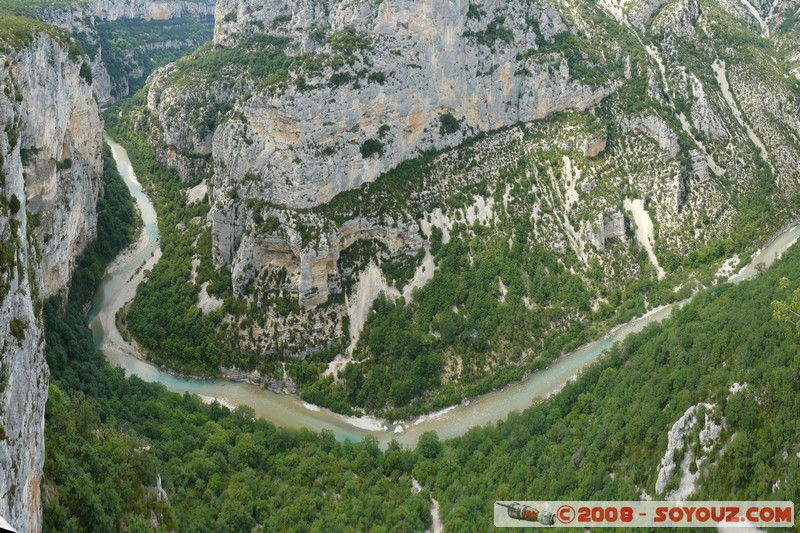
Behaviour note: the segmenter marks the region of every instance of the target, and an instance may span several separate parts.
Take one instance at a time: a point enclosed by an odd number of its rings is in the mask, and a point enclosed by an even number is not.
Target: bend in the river
[[[175,376],[145,361],[134,346],[123,339],[115,324],[116,313],[132,299],[147,270],[152,269],[161,254],[155,209],[139,184],[124,148],[106,136],[120,172],[139,208],[144,222],[143,234],[133,249],[121,255],[110,267],[94,299],[88,317],[97,345],[101,347],[111,365],[123,368],[128,375],[136,375],[145,381],[162,383],[170,390],[180,393],[189,392],[197,394],[207,400],[215,399],[228,406],[249,405],[257,415],[277,425],[298,428],[303,427],[316,431],[331,429],[338,439],[358,439],[372,434],[384,445],[394,438],[405,444],[413,445],[424,431],[436,430],[442,439],[460,435],[473,427],[485,425],[506,418],[509,413],[523,410],[537,400],[556,392],[607,349],[630,334],[641,330],[647,325],[667,317],[673,308],[685,304],[688,300],[662,307],[626,324],[616,327],[602,339],[590,343],[557,359],[545,370],[535,373],[524,381],[511,384],[502,390],[485,394],[468,403],[451,407],[443,411],[420,417],[408,424],[402,433],[395,433],[375,419],[346,417],[306,403],[296,396],[279,394],[251,384],[221,380],[200,380]],[[800,237],[800,225],[794,225],[781,233],[759,252],[750,263],[729,281],[736,282],[752,277],[757,271],[756,266],[762,263],[768,266]]]

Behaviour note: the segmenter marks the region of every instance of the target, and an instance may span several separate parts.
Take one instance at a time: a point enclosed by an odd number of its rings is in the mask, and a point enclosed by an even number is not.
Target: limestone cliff
[[[82,61],[70,59],[64,47],[45,35],[39,35],[31,45],[17,54],[12,69],[22,96],[20,139],[28,178],[25,183],[28,210],[40,221],[37,231],[42,259],[42,294],[45,299],[65,287],[76,258],[96,233],[96,202],[101,185],[102,163],[102,125],[97,104],[93,96],[91,85],[80,75]]]
[[[4,89],[0,99],[0,120],[11,127],[0,133],[0,234],[1,257],[0,262],[0,365],[0,496],[0,515],[21,530],[38,531],[41,527],[41,500],[40,487],[44,454],[44,406],[47,394],[47,371],[44,359],[41,315],[35,309],[39,260],[32,229],[28,227],[24,182],[17,132],[20,121],[19,106],[16,101],[14,81],[7,67],[0,67],[0,85]],[[7,61],[6,57],[0,56],[0,61]]]
[[[468,2],[319,2],[254,4],[222,1],[216,7],[215,46],[230,47],[261,33],[288,41],[286,55],[303,54],[289,71],[287,82],[269,87],[234,75],[215,83],[186,85],[175,82],[181,72],[172,65],[152,77],[148,104],[160,123],[164,143],[157,148],[164,160],[191,176],[197,167],[182,154],[212,155],[213,177],[210,189],[215,263],[221,266],[232,264],[235,278],[258,256],[269,257],[238,246],[254,226],[241,200],[263,201],[292,208],[305,208],[325,203],[339,193],[359,187],[401,163],[428,150],[457,145],[477,133],[535,120],[565,109],[583,110],[595,106],[619,84],[613,76],[596,85],[576,79],[557,40],[571,31],[554,5],[544,2],[506,2],[478,7]],[[319,247],[296,255],[336,265],[334,236]],[[221,107],[234,109],[233,114],[212,130],[203,119]],[[325,301],[324,279],[336,271],[330,268],[312,284],[316,296],[302,302]],[[295,283],[301,296],[308,293],[307,273]],[[289,272],[301,272],[304,262],[298,259]],[[192,112],[198,105],[207,106],[199,116]],[[229,200],[233,190],[239,200]]]
[[[48,372],[44,357],[41,311],[42,299],[65,288],[76,259],[96,231],[96,204],[102,170],[101,125],[98,108],[90,86],[80,73],[85,56],[70,54],[65,36],[38,32],[16,50],[0,57],[0,121],[5,126],[0,133],[0,514],[20,531],[39,531],[41,527],[42,496],[40,492],[44,454],[44,411],[47,394]]]
[[[478,264],[481,252],[500,255],[497,242],[530,258],[548,254],[587,291],[586,305],[566,311],[532,288],[555,269],[551,266],[522,277],[516,290],[525,312],[537,317],[564,310],[564,319],[542,319],[542,334],[524,341],[521,356],[500,338],[471,364],[450,353],[442,379],[482,375],[495,365],[530,362],[544,345],[543,337],[623,307],[631,279],[670,285],[664,296],[691,290],[686,271],[743,247],[739,223],[753,234],[791,218],[800,154],[797,92],[789,72],[800,72],[800,47],[788,8],[729,0],[559,1],[286,1],[219,0],[216,5],[214,43],[154,73],[132,117],[162,162],[175,168],[194,199],[208,198],[211,245],[198,246],[193,261],[198,264],[210,255],[244,312],[224,305],[221,331],[255,359],[285,355],[303,357],[319,348],[338,357],[353,351],[375,296],[382,293],[413,308],[413,293],[436,275],[457,276]],[[447,302],[427,331],[431,345],[440,342],[435,322],[462,323],[461,302]],[[466,266],[442,265],[435,249],[450,242]],[[496,302],[510,303],[514,289],[508,280],[491,280],[499,289]],[[196,283],[202,303],[204,298],[209,277]],[[769,31],[752,22],[758,14]],[[360,356],[369,361],[369,349],[362,346]]]

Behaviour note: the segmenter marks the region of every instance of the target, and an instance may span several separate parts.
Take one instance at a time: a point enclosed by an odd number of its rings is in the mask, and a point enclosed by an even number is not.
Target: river
[[[159,382],[173,392],[198,394],[207,401],[214,399],[227,406],[248,405],[259,416],[279,426],[309,429],[313,431],[331,430],[339,440],[357,440],[372,434],[384,446],[393,438],[404,444],[413,445],[424,431],[436,430],[442,439],[462,435],[472,427],[486,425],[506,418],[512,411],[522,411],[536,401],[556,392],[607,349],[630,334],[641,330],[647,325],[667,317],[674,307],[684,305],[689,299],[656,309],[637,319],[615,328],[602,339],[590,343],[557,359],[546,369],[533,374],[523,382],[514,383],[501,390],[488,393],[463,404],[404,423],[404,432],[395,434],[393,425],[384,430],[380,421],[367,417],[360,418],[346,417],[306,403],[296,396],[277,394],[258,386],[224,380],[200,380],[175,376],[141,359],[135,347],[123,339],[115,325],[115,315],[133,296],[146,271],[152,268],[161,254],[156,214],[153,205],[139,184],[124,148],[106,136],[121,175],[136,201],[144,222],[144,228],[141,237],[132,249],[124,253],[110,266],[92,303],[88,316],[96,345],[102,349],[110,365],[123,368],[127,375],[135,375],[148,382]],[[729,279],[734,283],[756,275],[758,264],[769,265],[800,237],[800,225],[794,225],[781,233],[760,251],[746,267]]]

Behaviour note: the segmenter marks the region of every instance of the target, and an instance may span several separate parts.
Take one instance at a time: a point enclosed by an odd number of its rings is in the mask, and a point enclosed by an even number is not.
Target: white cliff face
[[[124,19],[163,20],[187,16],[198,18],[213,15],[213,5],[208,2],[185,0],[164,1],[142,0],[95,0],[92,6],[94,16],[107,21]]]
[[[47,34],[40,33],[21,49],[0,59],[0,121],[6,126],[0,133],[0,287],[0,514],[20,531],[40,531],[42,503],[40,490],[44,457],[44,411],[47,397],[48,373],[44,355],[40,300],[65,288],[76,260],[96,231],[96,204],[102,171],[101,126],[98,109],[90,87],[79,73],[84,57],[70,58],[64,46]],[[32,227],[31,222],[38,219],[37,228]]]
[[[42,256],[42,291],[44,299],[66,286],[75,260],[96,233],[96,202],[101,187],[102,165],[102,124],[91,87],[80,75],[81,61],[70,61],[67,51],[48,36],[40,34],[29,47],[19,52],[12,69],[23,98],[21,113],[22,127],[20,131],[21,148],[31,154],[25,164],[28,177],[25,184],[29,210],[42,220],[37,232]]]
[[[618,86],[614,78],[597,87],[575,80],[565,57],[559,52],[538,51],[568,29],[553,4],[507,1],[471,10],[469,2],[416,2],[387,0],[383,2],[333,2],[326,8],[319,2],[221,2],[217,3],[215,45],[230,47],[264,26],[269,34],[291,39],[287,53],[316,50],[308,61],[291,68],[288,81],[278,87],[259,88],[256,83],[233,79],[222,84],[191,87],[169,83],[174,66],[154,74],[147,103],[161,125],[167,152],[164,160],[184,161],[173,155],[187,150],[199,154],[212,153],[214,175],[210,185],[216,265],[231,264],[246,228],[242,202],[227,200],[233,189],[239,198],[259,200],[294,208],[306,208],[327,202],[339,193],[359,187],[425,150],[451,147],[480,132],[499,129],[519,122],[528,122],[565,109],[585,110],[597,104]],[[329,35],[355,36],[362,41],[352,60],[336,63],[342,48],[335,39],[321,47],[315,40],[315,28],[329,26]],[[213,131],[190,125],[200,101],[202,116],[222,104],[233,105],[234,115]]]
[[[47,394],[47,369],[44,359],[41,314],[35,310],[36,272],[39,263],[30,228],[27,223],[25,190],[16,129],[20,116],[14,92],[14,82],[7,67],[1,66],[8,58],[0,56],[0,122],[11,126],[12,136],[0,129],[0,245],[3,251],[0,266],[0,515],[21,531],[39,531],[41,527],[41,496],[40,491],[44,453],[44,410]]]
[[[379,3],[334,3],[327,21],[333,32],[353,25],[372,42],[355,63],[337,70],[300,68],[289,75],[304,78],[304,85],[289,84],[282,90],[256,92],[238,107],[247,120],[226,122],[213,137],[216,189],[240,188],[242,175],[260,176],[261,189],[252,193],[260,198],[291,207],[307,207],[326,202],[340,192],[355,188],[427,149],[457,145],[471,134],[541,118],[562,109],[587,109],[612,91],[613,83],[595,89],[574,80],[563,57],[519,57],[545,43],[545,36],[567,30],[556,11],[546,4],[507,2],[480,18],[468,17],[469,2],[388,2]],[[505,38],[479,37],[499,17],[504,17]],[[441,116],[450,115],[461,123],[457,132],[441,132]],[[363,144],[370,140],[382,142],[382,151],[365,155]],[[538,20],[538,33],[528,26],[525,19]],[[329,45],[318,53],[333,53]],[[337,79],[349,79],[340,85]]]
[[[128,20],[149,21],[163,21],[185,17],[208,21],[214,14],[214,0],[93,0],[86,2],[80,2],[41,7],[37,9],[38,16],[46,23],[72,31],[83,36],[84,40],[97,49],[89,64],[94,82],[93,88],[99,103],[105,105],[129,94],[128,77],[142,78],[144,66],[134,54],[135,48],[128,50],[125,57],[116,61],[123,63],[127,76],[112,79],[104,59],[109,51],[104,50],[97,31],[97,25],[104,23],[123,22]],[[146,44],[143,48],[158,49],[172,49],[199,46],[200,42],[186,42],[182,40],[168,40],[160,42]]]

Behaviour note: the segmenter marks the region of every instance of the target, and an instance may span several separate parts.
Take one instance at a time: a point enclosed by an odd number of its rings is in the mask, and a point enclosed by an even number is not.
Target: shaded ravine
[[[135,375],[148,382],[157,382],[178,393],[195,393],[207,400],[213,398],[228,406],[248,405],[259,416],[279,426],[309,429],[313,431],[331,430],[339,440],[358,440],[367,435],[374,435],[383,446],[393,438],[404,444],[414,445],[422,432],[436,430],[442,439],[462,435],[472,427],[485,425],[504,419],[513,411],[522,411],[538,400],[557,392],[584,368],[596,360],[602,352],[631,334],[640,331],[647,325],[669,316],[673,308],[683,306],[689,299],[656,309],[633,321],[616,327],[603,338],[583,346],[553,361],[547,369],[535,373],[525,380],[436,413],[422,416],[404,425],[402,433],[395,433],[393,426],[385,429],[382,422],[369,417],[356,418],[339,415],[327,409],[310,405],[293,395],[278,394],[252,384],[222,380],[201,380],[176,376],[143,360],[135,347],[123,339],[115,324],[115,315],[133,296],[147,269],[151,269],[161,254],[156,214],[152,204],[138,183],[125,149],[106,136],[120,172],[140,209],[144,223],[143,234],[133,249],[124,253],[110,266],[94,299],[88,317],[95,340],[112,366],[123,368],[127,375]],[[756,275],[758,264],[769,265],[800,237],[800,225],[794,225],[781,233],[754,256],[753,260],[729,281],[738,282]]]

